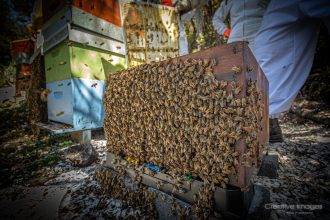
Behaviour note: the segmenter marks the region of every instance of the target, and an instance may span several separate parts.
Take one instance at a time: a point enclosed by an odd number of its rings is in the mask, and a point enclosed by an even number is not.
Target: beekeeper
[[[254,50],[255,40],[254,41],[257,31],[258,31],[262,21],[263,15],[268,4],[269,0],[223,0],[214,15],[213,20],[213,25],[218,34],[224,36],[228,38],[228,43],[239,41],[248,41],[250,47],[252,51]],[[230,18],[230,27],[225,22],[227,18]]]
[[[192,15],[186,15],[189,13],[193,15],[195,13],[191,12],[191,11],[199,9],[204,5],[208,3],[208,0],[201,1],[199,0],[161,0],[162,4],[173,7],[175,7],[178,11],[180,15],[178,24],[179,30],[179,54],[180,56],[185,55],[189,53],[188,46],[188,42],[186,33],[185,29],[183,25],[183,21],[185,17],[189,17]]]
[[[269,82],[269,99],[270,104],[269,108],[270,118],[270,141],[275,142],[283,141],[282,133],[277,120],[281,114],[289,109],[296,96],[306,80],[310,72],[312,65],[317,42],[320,25],[323,21],[330,31],[330,0],[289,0],[272,0],[269,5],[265,13],[264,19],[255,40],[254,53],[258,62],[265,74]]]

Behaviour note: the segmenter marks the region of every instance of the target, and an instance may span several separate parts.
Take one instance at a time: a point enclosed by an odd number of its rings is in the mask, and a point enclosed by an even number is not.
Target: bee
[[[227,87],[228,83],[229,82],[225,81],[221,80],[220,83],[220,87],[221,89],[225,89]]]
[[[246,107],[247,104],[246,99],[247,98],[242,98],[241,101],[241,105],[242,107]]]
[[[64,112],[62,111],[57,113],[56,114],[57,118],[58,117],[64,114]]]
[[[244,161],[240,163],[242,164],[241,165],[244,167],[251,167],[250,163],[245,161]]]
[[[89,42],[86,42],[81,44],[84,46],[88,46],[89,44]]]
[[[96,88],[96,87],[98,83],[94,83],[90,86],[95,88]]]
[[[46,102],[47,102],[48,95],[52,92],[52,90],[46,89],[44,90],[40,93],[40,97],[41,101]]]
[[[239,107],[241,106],[241,99],[235,99],[234,102],[234,106]]]
[[[248,192],[250,188],[248,187],[250,186],[246,186],[240,189],[242,190],[240,191],[244,192]]]
[[[238,95],[241,91],[242,90],[241,87],[238,86],[238,88],[237,86],[234,92],[235,95]]]
[[[247,134],[248,132],[248,134],[252,132],[252,130],[253,130],[251,126],[247,127],[243,127],[243,129]]]
[[[237,66],[233,66],[235,67],[232,67],[232,71],[233,71],[237,74],[241,73],[242,71],[243,70],[239,67]]]
[[[252,72],[253,71],[253,67],[249,65],[247,67],[247,72]]]

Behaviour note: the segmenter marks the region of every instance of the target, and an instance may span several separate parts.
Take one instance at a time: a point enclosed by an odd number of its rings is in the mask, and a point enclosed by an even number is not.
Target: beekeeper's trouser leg
[[[325,21],[329,21],[330,5],[330,1],[324,0],[314,2],[321,3],[322,7],[314,7],[313,1],[293,0],[278,0],[271,1],[264,16],[264,19],[260,29],[256,36],[254,53],[258,62],[265,74],[269,82],[269,88],[270,118],[277,118],[283,112],[287,111],[291,106],[294,99],[306,80],[310,72],[312,66],[318,35],[321,18]],[[309,6],[306,2],[311,3]]]

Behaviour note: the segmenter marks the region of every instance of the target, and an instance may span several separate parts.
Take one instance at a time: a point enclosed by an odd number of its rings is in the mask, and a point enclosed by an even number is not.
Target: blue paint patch
[[[48,96],[48,100],[47,104],[48,110],[48,119],[54,121],[63,123],[71,125],[73,125],[73,119],[72,96],[72,87],[67,85],[71,80],[72,79],[68,79],[64,80],[55,82],[47,83],[46,87],[51,91]],[[59,94],[63,94],[60,97]]]
[[[100,80],[83,79],[79,78],[74,78],[55,82],[47,83],[47,88],[52,91],[48,97],[48,116],[49,120],[72,125],[75,130],[81,130],[99,128],[103,126],[104,112],[103,102],[104,90],[104,81]]]
[[[155,172],[159,172],[163,169],[160,167],[158,167],[151,163],[147,163],[146,166],[151,170]]]
[[[73,109],[74,113],[73,117],[74,127],[80,128],[95,128],[102,127],[103,117],[103,101],[102,103],[104,92],[104,81],[100,80],[81,79],[75,78],[73,81],[73,98],[74,96],[73,105]]]

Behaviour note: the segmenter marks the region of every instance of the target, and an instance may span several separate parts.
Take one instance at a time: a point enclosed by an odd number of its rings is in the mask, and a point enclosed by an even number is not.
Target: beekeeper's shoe
[[[279,124],[278,119],[269,119],[269,143],[274,143],[283,142],[283,138],[281,128]]]

